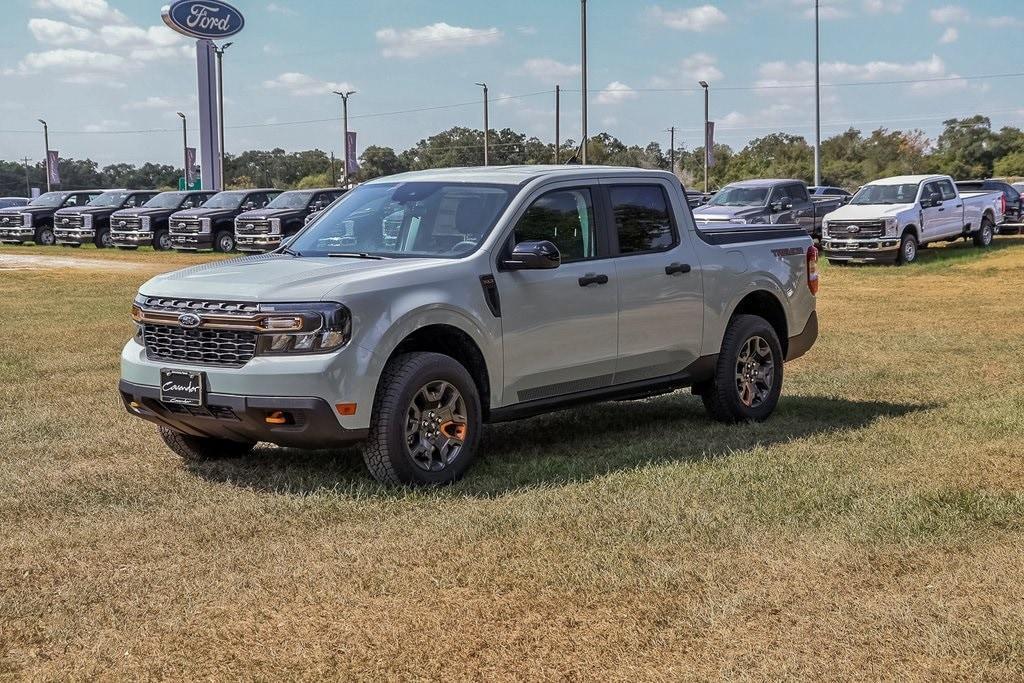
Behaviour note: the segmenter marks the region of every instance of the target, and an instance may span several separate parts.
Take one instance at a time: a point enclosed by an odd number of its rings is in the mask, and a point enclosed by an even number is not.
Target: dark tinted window
[[[663,250],[670,248],[675,243],[667,199],[661,186],[619,186],[610,188],[610,197],[618,238],[619,250],[621,254]]]
[[[552,191],[540,197],[529,207],[517,224],[514,233],[514,242],[549,240],[559,249],[563,263],[593,258],[596,254],[596,226],[590,190],[585,189]]]
[[[785,188],[788,195],[791,198],[795,201],[804,202],[808,201],[809,199],[806,189],[802,185],[796,184],[789,185]]]

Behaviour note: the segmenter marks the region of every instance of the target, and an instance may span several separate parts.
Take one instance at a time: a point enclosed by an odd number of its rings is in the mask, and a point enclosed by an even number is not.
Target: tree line
[[[980,115],[944,121],[942,133],[932,142],[921,130],[900,131],[880,128],[867,134],[853,127],[822,142],[822,183],[854,189],[869,180],[901,174],[944,173],[959,179],[1024,176],[1024,131],[1013,126],[994,131],[989,118]],[[296,152],[276,148],[268,151],[251,150],[225,158],[225,184],[229,187],[269,187],[292,188],[332,186],[341,178],[341,161],[318,149]],[[714,146],[715,165],[710,169],[709,184],[714,188],[741,179],[775,177],[813,180],[813,148],[804,137],[783,133],[772,133],[752,140],[738,151],[720,143]],[[357,181],[413,170],[483,164],[483,131],[456,126],[422,140],[400,153],[389,147],[372,145],[362,150]],[[90,159],[61,159],[60,164],[61,188],[119,187],[176,189],[182,168],[165,164],[113,164],[102,167]],[[553,143],[508,128],[490,132],[490,160],[495,165],[556,163],[571,163],[578,154],[578,143],[567,139],[557,151]],[[628,145],[606,132],[591,137],[588,147],[588,163],[670,170],[672,154],[655,141],[644,146]],[[0,161],[0,196],[25,195],[27,186],[46,187],[43,162],[27,165],[17,161]],[[702,187],[704,148],[676,147],[674,171],[688,187]]]

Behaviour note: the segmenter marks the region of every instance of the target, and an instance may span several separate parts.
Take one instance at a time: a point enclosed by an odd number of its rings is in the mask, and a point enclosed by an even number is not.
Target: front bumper
[[[826,237],[821,240],[822,249],[825,257],[831,260],[867,261],[891,260],[895,258],[900,248],[900,239],[896,237],[883,237],[860,240],[853,240],[840,238]]]
[[[210,393],[206,395],[204,407],[191,407],[160,402],[160,389],[156,387],[141,385],[121,380],[118,385],[122,400],[129,414],[192,436],[243,441],[269,442],[286,447],[314,449],[339,447],[365,439],[368,433],[366,429],[347,429],[339,424],[330,405],[324,399],[309,397],[245,396]],[[290,419],[290,424],[267,424],[266,417],[278,411],[286,412]]]
[[[115,246],[141,246],[152,244],[153,233],[149,231],[119,231],[111,230],[111,238]]]
[[[33,241],[35,236],[35,228],[18,227],[16,228],[6,228],[0,229],[0,242],[16,243],[20,243],[28,241]]]
[[[276,248],[280,245],[282,238],[280,234],[269,234],[261,233],[257,234],[236,232],[235,238],[236,250],[241,251],[264,251]]]
[[[90,228],[55,228],[53,232],[57,244],[85,244],[93,241],[95,237],[95,231]]]
[[[170,232],[169,237],[172,248],[189,250],[212,249],[213,245],[213,239],[211,234],[203,233],[178,233]]]

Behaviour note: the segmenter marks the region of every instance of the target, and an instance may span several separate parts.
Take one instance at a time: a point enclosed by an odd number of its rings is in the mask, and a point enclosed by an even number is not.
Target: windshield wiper
[[[331,258],[357,258],[373,260],[384,260],[385,257],[362,252],[340,252],[338,253],[328,253],[327,256]]]
[[[283,254],[291,255],[296,257],[300,257],[301,255],[300,253],[293,250],[289,247],[285,246],[280,249],[280,253],[285,253]]]

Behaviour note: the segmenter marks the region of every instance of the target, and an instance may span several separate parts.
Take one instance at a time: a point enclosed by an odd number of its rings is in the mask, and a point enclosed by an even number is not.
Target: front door
[[[550,240],[558,247],[563,262],[555,269],[510,271],[496,268],[495,277],[501,304],[505,384],[501,403],[507,405],[549,398],[608,386],[612,383],[617,351],[617,284],[613,264],[608,257],[592,188],[576,186],[550,190],[535,198],[518,220],[498,259],[520,241]]]

